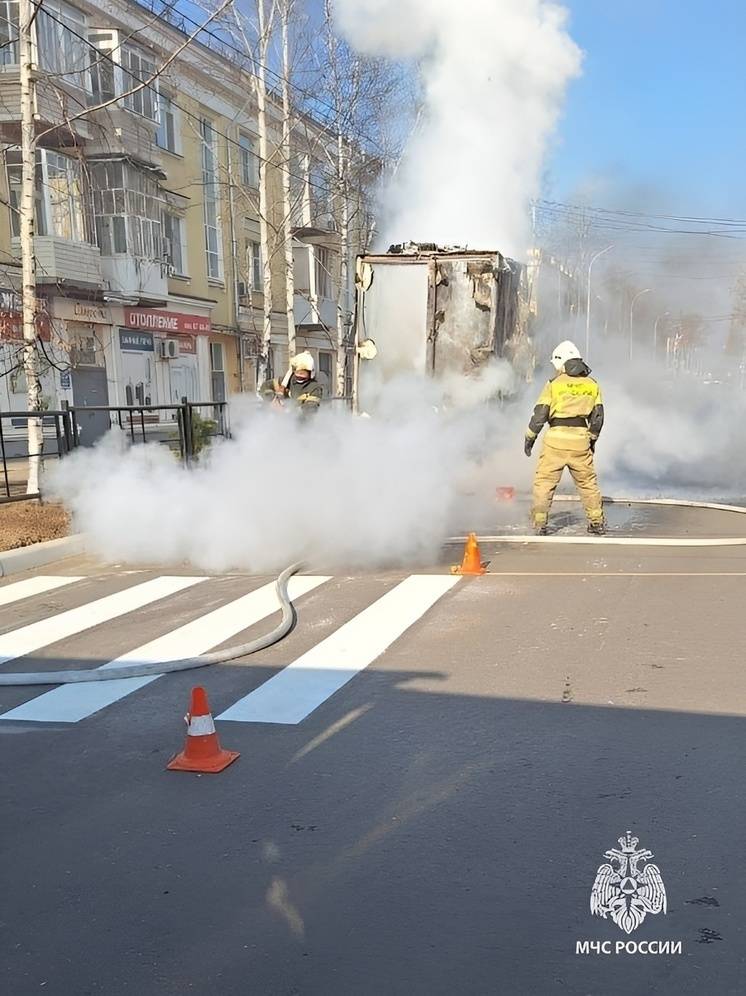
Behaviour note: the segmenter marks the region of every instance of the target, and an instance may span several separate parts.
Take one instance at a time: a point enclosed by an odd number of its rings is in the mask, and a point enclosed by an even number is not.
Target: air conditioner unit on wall
[[[160,359],[168,360],[178,358],[180,351],[179,342],[175,339],[160,339],[158,346],[158,354]]]

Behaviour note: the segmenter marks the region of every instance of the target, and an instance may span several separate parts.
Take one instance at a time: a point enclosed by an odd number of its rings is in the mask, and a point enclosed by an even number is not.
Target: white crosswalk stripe
[[[80,577],[58,576],[38,576],[4,585],[0,589],[0,607],[37,595],[56,590],[82,580]]]
[[[439,599],[458,582],[459,578],[447,575],[427,576],[418,575],[409,577],[342,627],[220,715],[216,719],[243,722],[293,724],[299,723],[379,656]]]
[[[446,594],[460,579],[449,575],[411,575],[398,584],[253,691],[240,699],[215,718],[235,722],[297,725],[381,655]],[[204,577],[160,576],[0,635],[0,665],[79,634],[210,580]],[[203,614],[102,665],[107,670],[139,663],[164,663],[205,653],[220,646],[278,611],[274,581]],[[142,677],[63,685],[32,698],[0,715],[0,721],[22,721],[44,723],[77,723],[156,681],[162,674]],[[42,595],[86,578],[39,577],[0,587],[0,606]],[[332,579],[326,576],[295,576],[290,580],[289,595],[294,601]],[[136,615],[131,628],[136,633]],[[300,614],[301,633],[305,622]]]
[[[200,577],[158,577],[70,610],[43,619],[0,636],[0,664],[12,660],[143,607],[155,601],[190,587],[206,579]]]
[[[114,668],[137,663],[168,662],[205,653],[247,628],[278,611],[278,606],[274,583],[270,583],[190,622],[105,664],[103,668]],[[19,706],[0,716],[0,720],[19,720],[43,722],[74,723],[83,719],[156,680],[160,675],[60,686]],[[291,578],[288,589],[291,599],[297,599],[327,581],[327,577],[298,576]]]

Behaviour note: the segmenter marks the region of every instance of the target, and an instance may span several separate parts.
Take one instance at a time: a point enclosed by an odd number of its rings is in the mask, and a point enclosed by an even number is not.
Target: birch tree
[[[273,304],[272,267],[273,246],[270,237],[268,213],[269,207],[268,184],[269,148],[268,133],[266,69],[275,11],[275,0],[257,0],[258,38],[258,55],[253,78],[257,104],[257,121],[259,144],[258,176],[259,180],[259,216],[263,271],[263,327],[257,369],[257,388],[267,379],[271,345]]]
[[[19,227],[22,263],[22,293],[23,369],[26,377],[27,409],[31,412],[40,411],[41,391],[37,330],[36,259],[34,249],[35,209],[36,140],[34,117],[35,94],[32,33],[35,9],[30,0],[19,0],[19,43],[21,115],[22,181],[19,209]],[[43,423],[41,418],[28,418],[28,470],[27,495],[39,494],[41,461],[43,446]]]
[[[294,282],[293,219],[291,172],[292,155],[291,150],[292,122],[290,29],[290,21],[295,9],[295,0],[280,0],[281,39],[282,51],[282,135],[281,156],[283,168],[282,173],[282,232],[283,236],[285,300],[287,327],[288,356],[292,357],[296,351],[296,338],[294,304],[295,293]]]
[[[326,162],[332,181],[332,207],[338,241],[338,264],[334,279],[336,287],[336,320],[334,334],[336,357],[336,395],[345,394],[346,367],[350,348],[349,336],[352,305],[350,282],[352,253],[366,249],[372,236],[372,218],[375,190],[383,172],[398,162],[408,114],[414,109],[414,101],[408,101],[407,82],[399,67],[389,61],[361,56],[336,32],[332,0],[324,0],[321,42],[316,49],[316,66],[318,74],[317,99],[309,101],[310,108],[323,114],[326,127],[324,135],[315,139],[316,151]],[[399,135],[391,134],[391,121],[399,121]]]

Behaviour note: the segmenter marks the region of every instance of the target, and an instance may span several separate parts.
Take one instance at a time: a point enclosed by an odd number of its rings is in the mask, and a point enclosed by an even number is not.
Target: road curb
[[[83,554],[86,550],[86,538],[84,534],[76,534],[68,537],[34,544],[28,546],[6,551],[0,551],[0,577],[4,577],[56,562],[69,557]]]

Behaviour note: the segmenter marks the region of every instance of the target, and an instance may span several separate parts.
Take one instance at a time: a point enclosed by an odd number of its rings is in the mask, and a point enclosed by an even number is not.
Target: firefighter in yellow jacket
[[[564,469],[568,468],[577,488],[587,516],[589,532],[599,535],[605,534],[603,507],[593,460],[595,445],[603,426],[604,412],[600,386],[590,375],[590,369],[583,360],[577,347],[571,341],[564,341],[555,348],[551,360],[558,374],[545,385],[535,407],[526,432],[524,450],[528,457],[542,428],[548,425],[535,473],[533,491],[532,523],[538,534],[545,535],[552,501]]]

